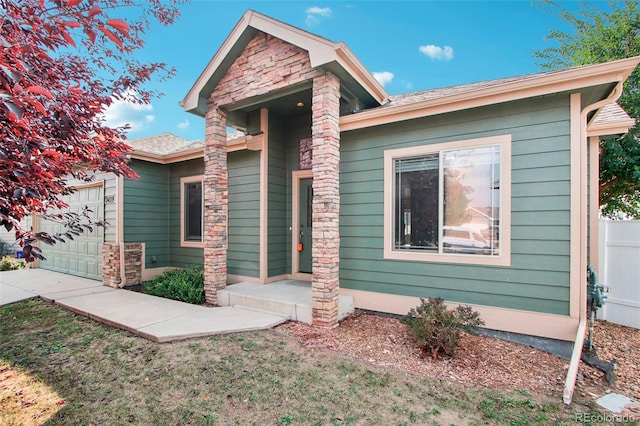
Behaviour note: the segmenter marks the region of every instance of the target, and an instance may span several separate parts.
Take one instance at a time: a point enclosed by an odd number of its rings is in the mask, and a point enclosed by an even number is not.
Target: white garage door
[[[104,227],[94,227],[93,232],[85,231],[81,236],[74,236],[74,240],[65,239],[65,243],[59,242],[52,246],[40,243],[43,254],[47,259],[40,262],[40,267],[46,269],[94,279],[100,280],[102,271],[102,244],[104,240]],[[65,201],[69,204],[69,211],[80,213],[86,205],[92,211],[91,215],[94,221],[104,220],[104,188],[102,184],[82,187],[72,194],[66,197]],[[52,235],[64,232],[65,228],[61,225],[47,220],[41,219],[39,223],[39,229]]]

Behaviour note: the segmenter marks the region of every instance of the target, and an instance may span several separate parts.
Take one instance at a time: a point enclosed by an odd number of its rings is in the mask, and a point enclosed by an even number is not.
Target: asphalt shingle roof
[[[185,139],[168,132],[156,135],[127,140],[126,143],[131,147],[134,152],[150,154],[161,156],[166,156],[197,148],[204,149],[205,141],[193,141]],[[230,130],[227,135],[227,140],[233,140],[244,136],[243,132],[236,130]]]
[[[204,147],[204,141],[192,141],[181,138],[171,133],[162,133],[162,134],[127,140],[126,142],[134,151],[148,153],[158,155],[169,155],[198,147]]]
[[[511,83],[548,76],[565,70],[557,70],[538,73],[464,84],[442,88],[438,88],[389,96],[389,102],[373,109],[381,109],[406,105],[443,98],[460,94],[489,88]],[[184,139],[170,133],[163,133],[158,135],[128,140],[127,143],[137,152],[153,154],[162,156],[175,154],[195,148],[204,148],[204,141],[192,141]],[[612,103],[603,108],[592,123],[608,123],[630,119],[629,115],[616,103]],[[244,136],[242,132],[233,130],[229,132],[226,139],[231,140]]]
[[[389,102],[381,106],[380,108],[395,106],[407,105],[428,100],[436,99],[486,88],[508,83],[525,80],[531,77],[543,75],[547,73],[537,74],[519,76],[478,82],[453,86],[442,88],[438,88],[415,92],[396,95],[390,95]]]

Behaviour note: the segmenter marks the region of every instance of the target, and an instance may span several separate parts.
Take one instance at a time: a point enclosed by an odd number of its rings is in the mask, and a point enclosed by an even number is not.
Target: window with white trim
[[[504,221],[510,214],[510,136],[502,136],[385,151],[385,258],[505,265],[509,262],[509,220]]]
[[[203,175],[198,176],[184,177],[180,179],[181,189],[181,246],[202,247],[203,245],[203,193]]]

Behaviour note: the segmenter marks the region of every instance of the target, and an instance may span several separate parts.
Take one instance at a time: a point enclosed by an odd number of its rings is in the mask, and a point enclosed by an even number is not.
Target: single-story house
[[[440,297],[451,303],[473,305],[491,329],[573,341],[586,314],[587,264],[596,264],[598,203],[598,148],[601,138],[624,134],[634,122],[616,103],[625,81],[640,62],[640,57],[568,69],[390,96],[344,43],[336,43],[258,13],[247,10],[181,102],[186,111],[205,118],[205,141],[194,143],[166,134],[132,141],[132,167],[141,176],[137,181],[114,178],[104,184],[105,210],[113,212],[112,226],[104,237],[102,280],[111,285],[134,284],[167,268],[204,263],[206,301],[217,304],[217,291],[235,282],[270,283],[289,278],[311,281],[314,324],[336,326],[339,294],[352,296],[356,307],[401,315],[419,304],[419,298]],[[228,127],[242,132],[229,138]]]

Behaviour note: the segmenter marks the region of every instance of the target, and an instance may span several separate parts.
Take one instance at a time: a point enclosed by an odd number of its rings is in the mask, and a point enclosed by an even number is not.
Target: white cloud
[[[446,45],[442,47],[434,45],[419,46],[419,51],[432,59],[437,60],[441,60],[448,61],[452,59],[454,53],[452,47]]]
[[[306,21],[305,21],[308,26],[313,26],[317,25],[321,22],[321,18],[332,17],[332,10],[328,7],[321,8],[321,7],[314,6],[306,9]]]
[[[152,104],[140,104],[126,100],[116,99],[106,109],[103,116],[104,124],[109,127],[117,127],[129,125],[129,132],[142,131],[151,123],[155,120],[155,116],[149,112],[154,110]]]
[[[394,74],[390,72],[386,71],[381,71],[383,72],[372,72],[373,76],[380,84],[384,86],[392,81],[394,77]]]
[[[190,123],[187,118],[185,121],[181,122],[177,125],[178,128],[182,130],[186,130],[190,125]]]
[[[307,9],[306,12],[308,14],[320,15],[321,16],[328,17],[332,15],[332,10],[328,7],[322,8],[315,6]]]

